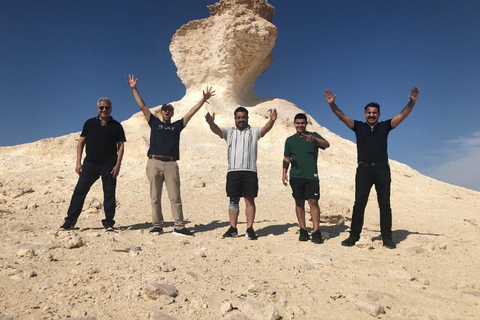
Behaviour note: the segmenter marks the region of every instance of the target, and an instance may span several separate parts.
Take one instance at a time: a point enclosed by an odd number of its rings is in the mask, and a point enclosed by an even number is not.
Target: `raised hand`
[[[132,89],[136,88],[137,80],[139,79],[135,79],[134,75],[132,74],[131,76],[130,74],[126,77],[125,77],[131,89]]]
[[[207,123],[212,124],[210,123],[214,123],[215,116],[215,112],[212,113],[212,115],[208,112],[205,116],[205,118],[207,122]]]
[[[277,111],[274,107],[274,109],[270,109],[268,110],[270,118],[270,120],[275,121],[276,121],[278,114],[277,115]]]
[[[331,104],[330,105],[335,103],[335,101],[336,95],[333,95],[332,91],[330,90],[326,90],[324,94],[325,100],[326,98],[327,103]]]
[[[415,87],[411,89],[411,95],[410,93],[409,98],[412,102],[416,102],[417,98],[418,100],[418,95],[420,91],[420,90],[416,85]]]
[[[203,91],[203,98],[206,103],[207,101],[210,97],[211,97],[215,95],[215,91],[212,91],[212,87],[209,88],[207,85],[206,91]]]

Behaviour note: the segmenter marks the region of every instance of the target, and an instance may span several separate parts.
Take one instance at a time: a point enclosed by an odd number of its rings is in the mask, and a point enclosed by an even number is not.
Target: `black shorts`
[[[320,191],[319,180],[301,178],[297,178],[291,177],[290,180],[290,185],[292,189],[292,195],[294,199],[299,200],[304,200],[313,199],[320,200]]]
[[[226,192],[228,197],[257,197],[258,193],[258,179],[257,172],[249,171],[232,171],[227,173],[226,184]]]

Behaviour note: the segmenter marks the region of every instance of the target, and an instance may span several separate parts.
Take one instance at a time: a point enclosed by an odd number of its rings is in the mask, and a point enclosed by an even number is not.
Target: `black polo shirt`
[[[384,162],[388,161],[387,142],[389,133],[393,128],[391,124],[391,119],[379,122],[374,126],[372,128],[368,123],[355,120],[353,130],[356,134],[357,146],[357,162]]]
[[[92,118],[86,121],[80,136],[86,138],[86,156],[85,160],[104,162],[116,162],[117,156],[117,142],[121,141],[126,142],[125,134],[122,125],[112,118],[104,126],[98,116],[97,118]]]

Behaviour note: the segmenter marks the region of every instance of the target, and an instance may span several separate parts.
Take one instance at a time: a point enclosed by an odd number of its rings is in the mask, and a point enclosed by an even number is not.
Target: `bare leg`
[[[314,199],[308,199],[308,202],[310,207],[310,211],[312,219],[313,227],[313,232],[315,232],[318,230],[320,221],[320,210],[318,202],[318,200]]]
[[[244,197],[245,202],[246,206],[245,213],[246,211],[247,224],[247,228],[248,228],[252,227],[254,222],[256,211],[255,198],[253,197]],[[237,212],[237,216],[238,218],[238,214]]]
[[[301,228],[306,230],[305,211],[305,200],[301,199],[302,200],[296,199],[295,200],[295,210],[298,222]]]

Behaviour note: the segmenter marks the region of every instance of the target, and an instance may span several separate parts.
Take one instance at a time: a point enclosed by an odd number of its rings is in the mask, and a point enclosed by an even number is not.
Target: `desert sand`
[[[136,113],[123,123],[127,138],[126,149],[117,188],[116,232],[105,233],[100,222],[103,217],[101,181],[95,184],[89,194],[75,231],[60,231],[76,181],[75,160],[79,132],[20,145],[0,148],[0,315],[0,319],[368,319],[480,319],[480,249],[477,245],[480,229],[480,193],[434,180],[401,163],[391,160],[392,178],[393,239],[398,245],[394,251],[383,247],[380,239],[378,207],[373,189],[368,204],[362,237],[355,247],[341,247],[340,242],[347,237],[353,203],[356,160],[356,146],[310,118],[308,129],[319,133],[330,142],[331,148],[320,152],[319,166],[321,189],[321,229],[325,243],[298,242],[298,230],[291,193],[280,181],[284,139],[294,133],[293,116],[302,110],[290,102],[278,98],[260,99],[253,92],[254,81],[270,64],[277,29],[270,23],[274,8],[264,1],[223,0],[210,7],[211,17],[185,24],[174,36],[169,49],[188,92],[182,99],[174,102],[176,118],[180,118],[201,96],[201,87],[213,85],[218,94],[190,122],[182,133],[180,169],[184,214],[195,237],[172,236],[173,227],[166,191],[163,197],[164,214],[167,221],[164,235],[152,235],[149,193],[145,169],[149,130],[142,114]],[[244,204],[242,200],[238,238],[221,239],[228,226],[227,199],[225,194],[226,144],[210,131],[203,117],[207,111],[216,111],[216,122],[221,126],[233,126],[233,109],[240,104],[250,107],[250,125],[262,126],[267,122],[268,109],[276,107],[280,115],[272,131],[259,141],[258,171],[260,188],[255,226],[259,239],[253,242],[243,237],[245,227]],[[181,49],[199,37],[198,33],[215,32],[217,36],[192,56]],[[201,79],[195,73],[213,68],[217,71]],[[207,47],[220,53],[210,60],[201,57],[211,55]],[[247,41],[252,47],[247,50],[235,50]],[[391,134],[402,135],[400,127]]]

